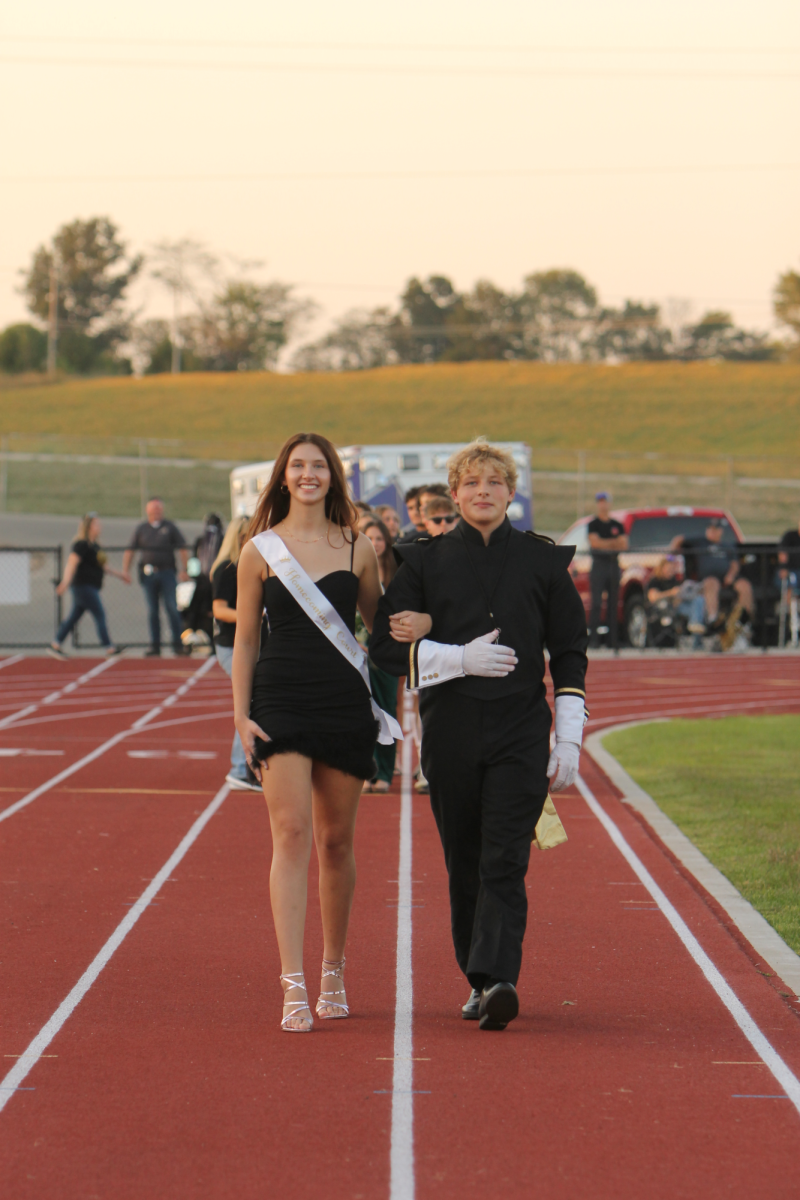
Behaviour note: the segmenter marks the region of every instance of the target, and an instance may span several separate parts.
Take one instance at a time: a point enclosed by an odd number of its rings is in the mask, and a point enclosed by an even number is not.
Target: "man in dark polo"
[[[183,535],[174,523],[164,519],[164,505],[160,498],[152,497],[146,505],[146,520],[137,526],[123,558],[122,574],[130,583],[130,568],[134,555],[139,552],[139,579],[146,596],[151,644],[145,656],[159,656],[161,652],[161,638],[159,601],[163,601],[171,631],[173,648],[177,655],[191,653],[181,642],[181,623],[176,601],[176,576],[175,549],[181,555],[182,569],[177,578],[183,581],[187,579],[188,550]]]
[[[620,572],[618,554],[628,549],[628,538],[621,523],[610,516],[610,495],[600,491],[596,496],[596,516],[588,525],[587,529],[592,560],[590,579],[591,590],[590,631],[590,648],[599,647],[598,627],[600,623],[603,593],[607,596],[607,620],[610,644],[614,651],[618,651],[618,607]]]

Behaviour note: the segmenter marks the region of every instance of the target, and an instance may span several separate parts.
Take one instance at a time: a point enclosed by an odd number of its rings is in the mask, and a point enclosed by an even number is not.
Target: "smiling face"
[[[485,531],[490,531],[502,524],[508,506],[516,492],[509,487],[505,477],[499,468],[490,462],[485,462],[466,470],[461,477],[453,497],[464,519],[471,525]]]
[[[284,477],[284,482],[292,500],[305,506],[323,503],[331,485],[331,474],[325,454],[313,443],[300,443],[293,450],[289,458]]]

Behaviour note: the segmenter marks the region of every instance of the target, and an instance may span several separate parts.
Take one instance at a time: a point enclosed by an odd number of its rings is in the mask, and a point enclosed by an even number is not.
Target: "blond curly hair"
[[[491,464],[502,474],[510,491],[515,491],[518,479],[517,467],[512,454],[506,450],[491,444],[483,437],[478,437],[473,442],[453,454],[448,461],[448,483],[452,492],[456,491],[464,475],[468,470]]]

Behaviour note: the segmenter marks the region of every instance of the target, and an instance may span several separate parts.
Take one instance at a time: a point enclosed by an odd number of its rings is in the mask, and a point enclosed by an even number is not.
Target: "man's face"
[[[450,532],[454,527],[458,519],[458,515],[447,512],[435,512],[429,517],[425,517],[425,529],[429,536],[434,537]]]
[[[424,515],[424,511],[427,504],[430,500],[434,498],[432,493],[424,492],[420,492],[418,499],[418,514],[415,523],[420,527],[424,527],[425,518]]]
[[[723,531],[721,526],[709,525],[706,530],[706,538],[710,541],[718,544],[722,539],[722,535]]]
[[[417,525],[419,521],[419,498],[418,496],[406,501],[406,507],[411,523]]]
[[[453,493],[453,498],[466,521],[476,527],[485,526],[499,523],[505,515],[507,508],[515,493],[508,485],[503,474],[491,464],[483,464],[467,471],[462,476],[457,488]]]
[[[161,501],[157,500],[150,500],[146,506],[146,512],[147,518],[150,523],[157,523],[163,519],[164,507]]]
[[[607,521],[609,516],[610,506],[608,499],[603,499],[596,502],[596,508],[597,516],[603,521]]]

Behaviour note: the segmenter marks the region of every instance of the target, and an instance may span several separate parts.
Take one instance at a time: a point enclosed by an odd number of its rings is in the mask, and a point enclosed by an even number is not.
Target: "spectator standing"
[[[62,622],[47,652],[61,660],[68,658],[61,645],[86,611],[92,612],[99,640],[110,658],[122,651],[112,643],[108,632],[105,612],[100,593],[105,574],[110,574],[129,584],[131,579],[123,572],[119,572],[109,567],[99,543],[103,525],[95,512],[87,513],[80,523],[77,536],[71,546],[62,579],[56,589],[57,595],[62,596],[69,587],[72,591],[73,607],[68,617]]]
[[[779,562],[779,580],[787,582],[789,592],[795,594],[800,590],[800,520],[796,529],[787,530],[781,538],[778,558]]]
[[[160,603],[164,604],[171,631],[173,648],[176,655],[190,654],[192,649],[183,646],[181,639],[181,622],[176,601],[176,580],[187,581],[188,550],[183,535],[174,523],[164,519],[164,505],[160,497],[151,497],[146,506],[146,520],[137,526],[123,558],[123,575],[130,583],[130,566],[135,554],[139,553],[139,579],[145,594],[148,610],[150,645],[145,657],[161,656]],[[182,571],[176,577],[175,550],[181,555]]]
[[[436,537],[449,532],[454,528],[458,520],[458,513],[454,503],[448,497],[435,496],[431,499],[428,499],[424,506],[423,517],[426,532],[429,537]]]
[[[381,584],[385,591],[398,568],[392,550],[392,538],[386,526],[381,520],[374,518],[361,529],[372,543],[376,553]],[[397,706],[398,682],[396,677],[380,669],[369,658],[368,665],[372,693],[379,707],[396,718]],[[393,779],[396,757],[396,742],[389,746],[378,743],[373,751],[377,769],[376,779],[364,783],[363,793],[387,793]],[[369,649],[369,635],[365,644]]]
[[[671,550],[694,557],[697,577],[702,587],[706,626],[701,625],[696,616],[689,626],[690,632],[700,634],[715,631],[719,616],[720,596],[723,587],[732,587],[736,594],[738,602],[751,619],[754,612],[754,600],[752,584],[740,575],[740,566],[736,548],[723,545],[724,530],[728,523],[724,519],[711,518],[702,537],[693,538],[678,535],[671,544]]]
[[[603,593],[606,594],[606,619],[609,630],[610,643],[615,653],[618,651],[618,604],[620,573],[618,554],[628,549],[628,538],[621,523],[610,515],[610,495],[606,492],[600,492],[595,495],[596,515],[587,528],[592,561],[590,576],[591,593],[590,628],[590,648],[599,647],[598,627],[600,623]]]
[[[375,514],[385,525],[394,543],[400,535],[401,531],[401,526],[400,517],[397,511],[389,505],[380,505],[375,508]]]
[[[214,643],[217,660],[227,675],[231,677],[237,614],[237,570],[239,557],[249,524],[249,518],[235,518],[228,526],[217,556],[210,569],[214,626]],[[225,778],[233,790],[262,792],[261,786],[248,766],[239,733],[235,730],[231,753],[231,769]]]
[[[779,566],[776,584],[780,589],[781,595],[780,645],[785,639],[785,618],[787,610],[791,613],[791,643],[796,647],[799,639],[797,598],[800,591],[800,521],[798,527],[785,532],[781,539],[778,558]]]
[[[411,535],[410,541],[415,539],[421,531],[418,527],[420,523],[419,498],[420,486],[414,486],[405,491],[404,502],[409,518],[409,523],[402,527],[398,541],[405,540]]]
[[[218,558],[223,538],[224,525],[221,517],[216,513],[211,512],[204,517],[203,532],[195,541],[192,556],[197,562],[188,564],[190,572],[198,571],[194,578],[194,589],[189,603],[183,610],[183,619],[187,632],[186,637],[190,636],[188,631],[201,632],[211,641],[213,621],[212,612],[212,587],[210,574],[213,565]]]

